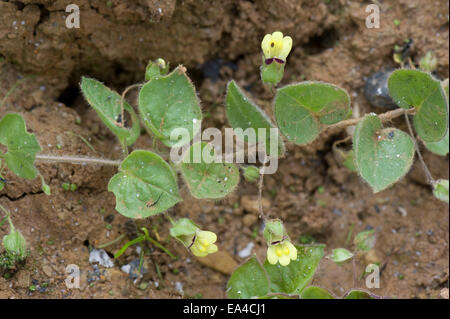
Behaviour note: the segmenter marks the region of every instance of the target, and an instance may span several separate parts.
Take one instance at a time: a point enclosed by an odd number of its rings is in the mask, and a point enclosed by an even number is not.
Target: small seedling
[[[10,230],[9,234],[8,234],[3,237],[2,244],[5,251],[0,253],[0,268],[8,270],[14,269],[16,266],[18,264],[25,260],[28,254],[28,251],[25,238],[23,236],[20,231],[15,228],[11,218],[10,213],[6,208],[0,205],[0,210],[2,210],[9,225]]]

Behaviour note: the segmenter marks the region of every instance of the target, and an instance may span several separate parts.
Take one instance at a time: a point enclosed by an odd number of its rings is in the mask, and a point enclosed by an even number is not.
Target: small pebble
[[[368,77],[365,83],[364,92],[366,98],[370,104],[376,107],[387,109],[394,109],[398,107],[394,102],[389,94],[389,90],[387,84],[388,79],[390,75],[395,69],[386,69],[377,72]]]
[[[254,244],[255,243],[251,242],[247,244],[247,246],[238,253],[239,257],[244,258],[250,256],[253,246],[254,248]]]

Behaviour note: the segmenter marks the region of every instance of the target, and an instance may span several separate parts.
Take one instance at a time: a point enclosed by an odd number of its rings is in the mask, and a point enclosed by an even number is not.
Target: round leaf
[[[449,201],[449,180],[441,179],[437,180],[433,186],[433,192],[434,196],[440,200],[446,202],[448,205]]]
[[[310,286],[306,288],[305,288],[302,293],[301,295],[301,299],[334,299],[333,295],[331,293],[324,289],[319,287],[314,286]]]
[[[247,142],[247,136],[240,135],[240,130],[244,131],[249,128],[252,128],[255,132],[257,140],[258,142],[258,129],[266,129],[266,136],[265,140],[266,146],[266,152],[271,155],[270,152],[270,128],[275,128],[266,114],[246,96],[235,82],[236,81],[230,81],[228,85],[226,101],[226,107],[227,115],[230,125],[235,129],[235,133],[238,137]],[[282,156],[285,150],[283,141],[278,134],[278,155]]]
[[[239,183],[239,169],[235,164],[229,163],[209,163],[205,161],[204,153],[209,153],[211,158],[215,157],[214,149],[211,144],[208,144],[204,142],[193,143],[183,159],[181,166],[182,175],[188,186],[193,196],[200,199],[209,198],[209,199],[222,198],[232,192]],[[199,152],[198,157],[193,154],[198,151]],[[195,163],[196,158],[201,162]]]
[[[388,86],[390,94],[397,105],[406,109],[413,107],[417,109],[413,122],[418,135],[424,142],[437,142],[444,138],[448,128],[448,102],[440,82],[436,80],[428,73],[417,70],[401,69],[393,72],[388,80]]]
[[[132,218],[142,218],[151,216],[163,212],[180,201],[176,176],[170,165],[159,156],[149,151],[138,150],[133,152],[121,163],[118,173],[112,177],[108,185],[108,190],[114,193],[116,197],[116,210],[124,216]]]
[[[186,236],[191,235],[195,235],[197,231],[200,228],[190,219],[186,218],[182,218],[178,220],[177,220],[170,229],[170,235],[174,237]]]
[[[357,234],[354,239],[354,243],[358,250],[364,251],[368,251],[374,248],[376,241],[376,237],[374,233],[376,231],[372,230],[366,230],[368,231],[363,231]]]
[[[411,167],[414,156],[414,143],[409,135],[398,129],[390,128],[383,129],[380,119],[375,115],[367,115],[357,124],[353,138],[353,143],[355,158],[357,169],[362,178],[370,185],[375,193],[385,189],[397,181],[405,175]]]
[[[121,140],[125,140],[128,145],[132,145],[140,135],[140,130],[139,119],[134,110],[125,100],[123,103],[124,110],[130,114],[132,122],[132,126],[130,130],[124,126],[124,119],[122,119],[121,100],[121,96],[116,92],[110,89],[102,83],[92,78],[83,77],[80,86],[84,96],[87,101],[94,109],[107,127]]]
[[[348,250],[344,248],[342,248],[332,249],[332,253],[330,257],[336,264],[340,264],[352,258],[353,257],[353,253]]]
[[[438,155],[444,156],[449,153],[449,130],[447,130],[447,132],[443,139],[437,142],[424,142],[424,144],[428,150]]]
[[[139,94],[139,110],[145,124],[166,146],[171,147],[176,144],[182,145],[190,141],[200,129],[202,116],[198,99],[193,85],[185,73],[186,70],[183,66],[179,66],[168,75],[164,76],[154,77],[143,86]],[[189,140],[184,137],[179,137],[176,141],[170,138],[171,134],[174,129],[186,129],[189,134]]]
[[[345,299],[375,299],[376,296],[371,294],[368,292],[360,290],[351,290],[342,298]]]
[[[272,265],[266,259],[264,266],[270,278],[270,291],[276,293],[300,294],[302,291],[311,280],[318,266],[320,261],[324,255],[324,249],[325,245],[302,245],[296,246],[297,250],[297,259],[290,262],[288,266]]]
[[[255,256],[253,256],[246,262],[237,268],[233,273],[227,284],[227,297],[233,299],[248,299],[248,298],[265,296],[269,291],[269,281],[263,267],[262,266]]]
[[[318,82],[304,82],[297,84],[289,85],[278,90],[275,100],[275,116],[279,127],[288,140],[300,145],[310,143],[320,134],[321,124],[330,125],[345,119],[351,113],[350,103],[350,99],[346,91],[340,88],[330,84]]]
[[[0,143],[7,147],[7,151],[4,157],[7,166],[13,173],[23,178],[30,179],[34,179],[37,175],[37,171],[34,165],[36,154],[42,150],[34,134],[31,134],[27,132],[24,119],[19,114],[6,114],[0,121]]]

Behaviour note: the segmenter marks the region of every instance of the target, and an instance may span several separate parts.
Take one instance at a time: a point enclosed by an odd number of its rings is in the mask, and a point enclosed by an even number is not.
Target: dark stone
[[[369,102],[373,106],[386,109],[394,109],[398,107],[394,102],[389,94],[387,83],[388,79],[390,75],[395,69],[386,69],[377,72],[368,77],[365,83],[364,92],[366,98]]]

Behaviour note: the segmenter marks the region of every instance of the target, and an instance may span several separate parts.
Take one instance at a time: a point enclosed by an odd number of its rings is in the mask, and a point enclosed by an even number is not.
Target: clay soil
[[[259,80],[260,42],[265,34],[279,29],[295,40],[282,85],[301,80],[319,80],[333,83],[348,90],[354,107],[362,113],[385,111],[370,106],[363,94],[364,78],[384,67],[394,67],[392,52],[394,45],[413,38],[412,58],[415,62],[429,50],[435,51],[439,65],[435,75],[443,79],[448,77],[449,42],[449,1],[433,0],[372,1],[380,5],[380,29],[369,29],[365,27],[366,7],[371,1],[270,0],[252,1],[220,0],[140,0],[136,1],[64,0],[34,0],[8,1],[0,0],[0,101],[12,86],[17,85],[0,110],[0,117],[9,112],[22,113],[30,131],[35,133],[45,154],[83,155],[116,159],[122,157],[119,144],[80,95],[78,85],[81,74],[94,77],[120,92],[128,85],[142,81],[146,63],[161,56],[173,65],[184,64],[198,91],[206,119],[204,127],[226,127],[224,95],[227,82],[233,78],[270,114],[272,93]],[[196,259],[168,235],[169,221],[161,216],[131,222],[116,212],[114,195],[107,191],[107,183],[116,170],[112,167],[40,163],[36,165],[52,189],[52,196],[47,196],[41,191],[40,180],[23,180],[10,173],[6,174],[7,183],[0,193],[0,203],[10,209],[16,226],[26,238],[30,253],[24,265],[0,278],[0,298],[226,298],[225,286],[232,270],[245,259],[238,255],[251,241],[254,245],[252,252],[262,258],[266,255],[256,203],[257,185],[243,181],[232,195],[220,201],[194,200],[180,178],[180,188],[184,201],[167,212],[174,218],[186,216],[218,234],[220,252],[206,259]],[[330,150],[333,142],[346,137],[349,132],[341,131],[322,136],[316,143],[304,147],[289,145],[276,174],[265,177],[263,196],[267,215],[284,219],[292,238],[297,241],[325,243],[327,253],[338,247],[351,247],[350,235],[366,229],[376,229],[377,241],[373,252],[357,257],[355,285],[351,264],[339,267],[324,258],[312,283],[328,289],[339,296],[354,286],[365,288],[365,279],[359,279],[367,264],[377,262],[382,266],[380,288],[370,290],[378,295],[402,298],[439,298],[448,286],[449,262],[449,206],[433,197],[417,162],[406,177],[389,189],[376,194],[355,174],[340,166]],[[146,246],[144,278],[135,282],[120,267],[140,257],[135,248],[129,249],[110,269],[89,264],[89,250],[125,234],[126,238],[104,249],[112,255],[143,225],[179,258],[175,261],[154,246]],[[434,178],[448,178],[449,159],[423,151]],[[64,26],[68,3],[77,3],[81,11],[81,29],[69,29]],[[65,267],[70,264],[79,265],[81,272],[81,289],[67,289]],[[153,139],[144,133],[132,148],[151,149]],[[76,192],[64,191],[61,186],[65,181],[78,185]],[[129,94],[129,102],[136,104],[136,92]],[[393,124],[405,130],[403,120],[395,120]],[[0,229],[0,238],[9,231],[4,224]],[[92,148],[79,137],[88,140]]]

